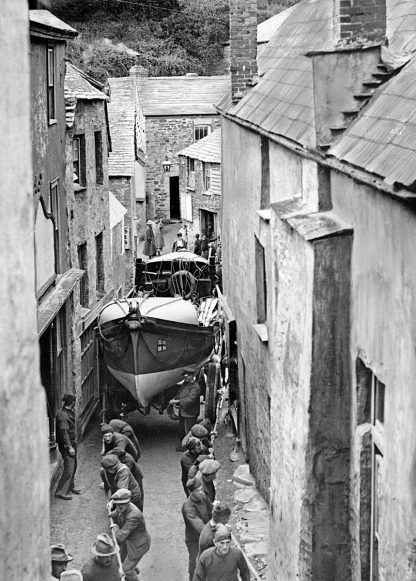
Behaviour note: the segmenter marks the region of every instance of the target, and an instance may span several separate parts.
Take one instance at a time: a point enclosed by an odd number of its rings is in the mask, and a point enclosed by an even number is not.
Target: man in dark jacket
[[[127,437],[134,445],[137,451],[138,455],[138,459],[140,459],[141,455],[140,445],[132,427],[130,424],[120,419],[112,419],[108,424],[113,428],[114,432],[119,433]]]
[[[203,552],[200,557],[194,574],[193,581],[238,581],[240,575],[241,581],[250,581],[250,571],[243,554],[239,549],[231,546],[231,534],[225,525],[219,524],[214,535],[214,547],[208,549]]]
[[[143,508],[144,500],[143,475],[143,473],[138,462],[136,462],[132,456],[128,453],[118,448],[111,449],[111,454],[115,454],[123,464],[125,464],[130,470],[130,471],[137,482],[141,493],[141,504]],[[143,513],[143,509],[138,506],[142,511]]]
[[[138,569],[137,565],[143,556],[149,551],[151,539],[147,531],[144,517],[141,511],[133,504],[130,501],[131,496],[129,491],[125,489],[121,489],[112,495],[111,499],[116,509],[109,514],[115,523],[110,525],[115,531],[116,540],[120,546],[120,555],[123,562],[123,569],[125,573],[125,581],[138,581]]]
[[[231,511],[227,504],[224,504],[217,501],[213,506],[212,517],[208,523],[204,527],[200,535],[199,542],[199,552],[198,557],[207,549],[214,546],[214,536],[219,524],[227,525],[231,514]]]
[[[201,243],[200,236],[197,232],[197,234],[195,234],[194,248],[193,250],[194,254],[199,255],[201,255]]]
[[[142,497],[138,484],[128,467],[124,464],[120,462],[119,458],[115,455],[110,453],[102,457],[100,474],[104,484],[104,489],[107,493],[110,489],[113,494],[120,489],[126,489],[130,491],[131,495],[131,502],[137,506],[142,511],[143,508]]]
[[[103,444],[102,449],[102,455],[109,453],[112,449],[116,447],[120,449],[124,450],[133,456],[133,458],[137,461],[139,456],[136,448],[131,440],[125,436],[121,434],[114,431],[113,427],[108,424],[102,424],[101,428],[102,440]]]
[[[189,496],[182,506],[182,513],[185,524],[185,543],[187,547],[189,555],[189,565],[188,569],[189,575],[189,581],[192,581],[199,548],[199,536],[204,526],[210,519],[212,515],[212,504],[202,489],[202,484],[198,477],[188,481],[187,485],[189,493]]]
[[[182,472],[182,483],[186,496],[190,496],[186,485],[188,480],[188,474],[191,467],[201,452],[203,446],[200,440],[194,437],[189,437],[187,444],[187,450],[181,456],[180,461]]]
[[[66,500],[72,499],[71,491],[74,494],[81,494],[80,490],[75,488],[74,479],[77,467],[77,446],[76,441],[75,410],[74,412],[76,397],[72,394],[64,394],[62,400],[62,407],[58,412],[56,416],[56,441],[63,460],[64,467],[62,476],[58,484],[55,495],[58,498]]]
[[[120,576],[117,561],[115,557],[117,551],[112,540],[107,533],[98,535],[90,550],[94,556],[88,561],[84,565],[81,570],[83,581],[120,581]]]
[[[183,374],[184,379],[178,395],[179,407],[179,418],[180,444],[177,449],[177,451],[183,451],[182,446],[182,440],[185,436],[197,422],[200,411],[200,385],[195,379],[193,375],[185,371]]]

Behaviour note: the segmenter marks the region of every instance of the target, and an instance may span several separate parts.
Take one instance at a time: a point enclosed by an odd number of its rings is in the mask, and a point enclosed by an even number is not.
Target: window
[[[210,133],[211,129],[210,125],[198,125],[194,127],[194,140],[195,142],[205,137]]]
[[[211,171],[210,166],[206,163],[202,163],[203,169],[203,182],[205,191],[206,191],[210,190],[211,186]]]
[[[78,264],[80,269],[84,270],[84,274],[80,282],[80,302],[82,306],[88,308],[89,304],[89,289],[88,270],[88,266],[87,243],[80,244],[77,249],[78,257]]]
[[[367,424],[369,427],[363,439],[360,463],[362,464],[360,474],[360,545],[362,578],[371,581],[376,581],[380,579],[379,570],[380,530],[380,516],[382,508],[383,490],[382,485],[384,442],[385,401],[385,385],[375,375],[372,370],[366,367],[362,360],[358,358],[356,363],[357,383],[357,416],[358,424]]]
[[[102,140],[102,131],[94,131],[95,149],[95,157],[96,179],[96,184],[101,185],[103,184],[103,163]]]
[[[48,121],[54,121],[56,116],[55,105],[55,47],[48,47],[47,52],[47,97]]]
[[[58,273],[60,272],[60,267],[61,263],[60,258],[60,214],[59,191],[59,181],[60,180],[56,179],[50,182],[49,195],[49,202],[50,210],[53,216],[53,221],[55,234],[54,241],[55,265],[55,272]]]
[[[267,296],[266,275],[265,254],[264,249],[257,238],[255,238],[255,254],[256,276],[256,288],[257,310],[257,323],[260,324],[265,323],[267,319]]]
[[[192,158],[187,158],[187,187],[194,189],[195,187],[195,160]]]
[[[269,206],[270,202],[270,166],[269,145],[269,141],[267,137],[262,136],[261,139],[261,192],[260,209],[263,209]]]
[[[74,183],[78,184],[81,188],[86,186],[86,163],[85,140],[85,135],[78,135],[73,138],[73,177]]]
[[[103,234],[102,232],[96,236],[96,286],[97,294],[103,296],[105,288],[104,267],[103,239]]]

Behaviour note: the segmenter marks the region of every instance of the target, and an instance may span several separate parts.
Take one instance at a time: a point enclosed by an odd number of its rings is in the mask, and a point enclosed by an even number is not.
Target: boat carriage
[[[208,401],[207,411],[209,416],[215,416],[215,394],[218,387],[219,372],[217,363],[209,364],[213,354],[217,352],[221,338],[221,325],[218,317],[217,300],[212,294],[216,279],[207,259],[183,250],[152,259],[146,264],[139,261],[136,276],[136,287],[131,296],[121,299],[115,299],[104,306],[99,315],[98,328],[105,364],[112,377],[117,380],[108,391],[109,407],[113,409],[113,415],[136,408],[146,412],[153,406],[163,412],[179,389],[178,384],[183,378],[183,372],[197,374],[204,368],[206,374],[200,374],[201,383],[206,382]]]

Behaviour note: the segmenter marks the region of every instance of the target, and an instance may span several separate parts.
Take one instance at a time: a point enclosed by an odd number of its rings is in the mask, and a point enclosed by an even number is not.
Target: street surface
[[[181,484],[180,453],[174,451],[178,443],[177,423],[153,411],[146,417],[136,412],[127,419],[134,427],[140,443],[142,456],[139,462],[144,474],[144,487],[145,491],[144,514],[148,530],[152,540],[151,548],[139,564],[141,579],[148,581],[185,581],[187,577],[187,551],[184,541],[184,527],[181,509],[185,496]],[[99,474],[101,445],[98,415],[92,420],[80,446],[78,455],[79,463],[76,480],[76,484],[84,493],[79,496],[75,496],[69,501],[53,498],[51,502],[51,543],[63,542],[73,556],[72,567],[78,569],[91,557],[90,548],[97,534],[107,531],[108,523],[105,493],[99,489],[100,478]]]

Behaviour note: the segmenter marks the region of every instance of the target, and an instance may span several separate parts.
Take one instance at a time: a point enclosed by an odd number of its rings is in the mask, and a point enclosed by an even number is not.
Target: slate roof
[[[396,183],[406,186],[414,186],[416,181],[416,57],[395,77],[390,80],[377,94],[364,110],[360,116],[349,128],[341,139],[328,153],[355,166],[382,177],[387,184],[392,185]]]
[[[257,29],[257,43],[261,44],[269,42],[269,41],[276,31],[286,19],[293,10],[295,6],[293,6],[281,12],[258,24]]]
[[[337,40],[337,33],[334,24],[334,4],[332,0],[305,0],[290,9],[290,13],[258,56],[258,66],[261,79],[235,107],[229,110],[229,114],[247,123],[255,129],[257,127],[270,133],[283,136],[306,147],[314,147],[316,139],[315,128],[312,61],[303,55],[312,50],[331,50],[335,48]]]
[[[77,100],[107,100],[107,95],[96,88],[87,80],[88,76],[70,63],[66,63],[65,85],[64,83],[65,93],[66,119],[66,127],[72,127],[74,122],[75,112]]]
[[[178,155],[181,155],[200,160],[204,162],[213,163],[221,163],[221,130],[219,127],[206,137],[201,139],[184,149],[178,152]]]
[[[200,115],[209,115],[216,114],[214,104],[218,102],[230,86],[230,76],[217,76],[203,77],[195,76],[159,77],[146,77],[137,79],[140,103],[145,116]],[[111,87],[126,91],[130,90],[132,77],[110,78]]]
[[[42,30],[46,33],[56,33],[71,38],[77,36],[78,32],[73,28],[55,16],[47,10],[33,9],[29,11],[29,18],[31,27]]]
[[[387,36],[389,40],[389,49],[393,51],[405,51],[416,52],[416,3],[412,0],[389,0],[387,6],[388,10],[387,19]]]
[[[112,143],[112,150],[109,155],[108,166],[110,176],[130,176],[134,175],[135,150],[135,107],[134,96],[131,86],[131,82],[127,83],[118,83],[119,79],[109,79],[111,94],[111,98],[108,104],[108,111],[110,131]],[[125,79],[130,81],[130,78]]]

